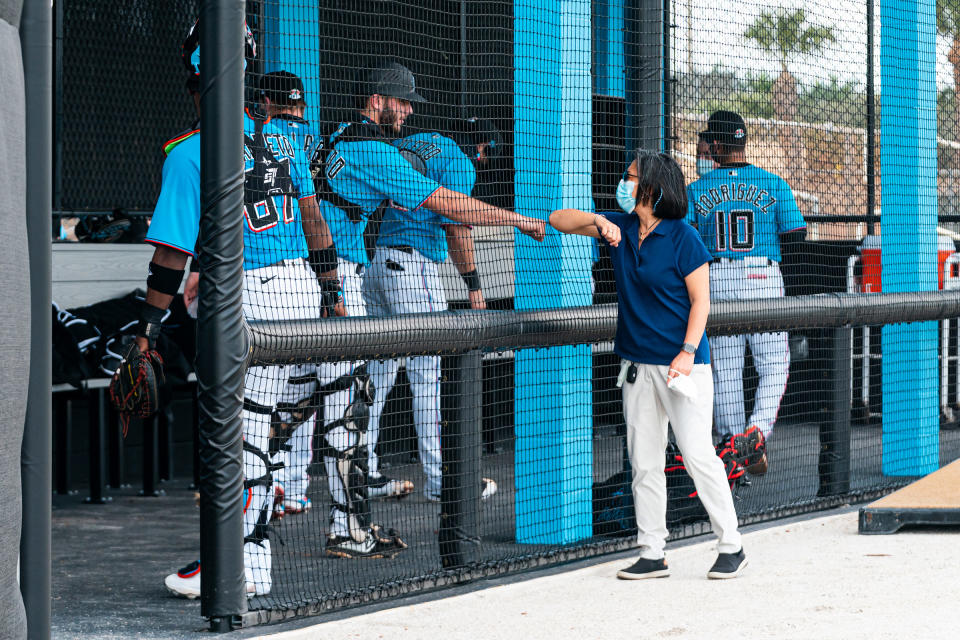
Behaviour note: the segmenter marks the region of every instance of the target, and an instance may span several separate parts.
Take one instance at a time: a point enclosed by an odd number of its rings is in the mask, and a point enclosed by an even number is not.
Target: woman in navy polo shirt
[[[708,342],[704,332],[709,310],[709,254],[696,231],[683,221],[687,208],[686,188],[681,169],[669,155],[638,151],[618,187],[616,199],[625,212],[599,215],[569,208],[551,213],[550,225],[562,232],[599,238],[609,244],[618,295],[618,321],[614,351],[622,358],[621,378],[628,447],[633,473],[633,488],[640,554],[636,563],[616,574],[623,579],[643,579],[670,575],[664,557],[667,496],[664,466],[669,424],[718,538],[718,559],[708,573],[709,578],[735,578],[747,564],[741,545],[737,517],[723,465],[712,444],[713,386]]]

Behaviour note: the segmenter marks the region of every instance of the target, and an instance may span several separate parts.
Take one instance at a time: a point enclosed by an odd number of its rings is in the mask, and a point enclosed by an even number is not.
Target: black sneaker
[[[748,562],[742,548],[736,553],[720,553],[714,564],[708,572],[707,577],[711,579],[730,579],[738,577],[743,570],[747,567]]]
[[[393,529],[383,529],[376,525],[372,525],[368,530],[363,540],[359,542],[350,536],[336,536],[332,534],[328,536],[325,551],[326,555],[333,557],[354,559],[358,558],[389,559],[394,557],[408,547]]]
[[[664,559],[653,560],[641,558],[628,568],[616,572],[619,579],[634,580],[668,577],[670,574],[669,569]]]

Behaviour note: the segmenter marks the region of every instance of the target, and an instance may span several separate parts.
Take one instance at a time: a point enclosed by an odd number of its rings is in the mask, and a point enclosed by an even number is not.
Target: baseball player
[[[275,438],[271,445],[278,468],[274,475],[275,504],[272,518],[277,519],[286,514],[296,514],[309,510],[313,504],[306,495],[309,482],[308,467],[312,459],[312,440],[316,421],[315,417],[304,421],[286,438]],[[306,105],[305,91],[301,79],[288,71],[276,71],[265,75],[260,82],[260,110],[275,123],[295,146],[302,149],[307,158],[311,157],[319,140],[319,134],[303,117]],[[274,423],[287,424],[292,422],[291,411],[296,412],[298,403],[304,404],[316,391],[318,378],[316,365],[294,365],[289,368],[290,377],[278,400],[278,410],[274,417]],[[343,409],[349,402],[349,398],[338,413],[333,404],[340,402],[347,390],[325,396],[323,400],[325,408],[323,414],[328,423],[343,415]],[[341,268],[342,256],[338,256],[338,274],[349,270],[345,265]],[[355,305],[349,305],[345,296],[348,313],[359,313]],[[331,381],[339,376],[340,371],[330,371]],[[330,482],[339,482],[335,474],[330,474]],[[340,489],[331,486],[331,496]]]
[[[244,150],[245,170],[243,312],[247,319],[299,319],[344,312],[336,271],[335,248],[316,201],[306,158],[270,120],[253,119],[248,112],[244,122]],[[148,291],[136,342],[143,348],[152,345],[159,328],[157,317],[167,307],[180,284],[187,256],[194,255],[200,218],[200,133],[196,129],[167,143],[161,191],[146,241],[156,246],[148,280]],[[245,375],[242,417],[244,441],[244,565],[248,596],[269,594],[272,585],[269,528],[272,488],[272,465],[267,455],[273,407],[286,374],[286,367],[251,367]],[[200,595],[201,564],[197,560],[164,579],[166,587],[176,595],[194,598]],[[183,45],[183,61],[189,72],[188,88],[199,106],[199,23],[195,23]],[[247,57],[255,56],[255,41],[247,29]]]
[[[464,224],[513,226],[539,241],[544,237],[546,222],[524,216],[487,204],[418,172],[401,152],[400,147],[391,144],[391,137],[398,136],[404,123],[413,112],[413,103],[425,101],[416,91],[414,76],[406,67],[394,62],[379,65],[363,75],[356,91],[360,112],[358,122],[342,123],[330,137],[323,161],[323,177],[331,194],[342,201],[356,205],[361,215],[370,216],[383,204],[389,209],[413,211],[424,209],[452,221]],[[429,487],[439,487],[439,432],[425,449],[423,438],[418,438]],[[372,496],[378,486],[388,480],[376,468],[368,474]],[[375,389],[375,404],[386,397]],[[478,305],[481,298],[473,294]]]
[[[271,444],[272,449],[279,449],[286,462],[276,473],[281,482],[275,483],[275,508],[281,515],[299,513],[311,509],[311,500],[306,496],[309,480],[307,470],[312,458],[312,445],[317,415],[304,419],[322,403],[322,420],[325,443],[323,458],[333,503],[330,518],[331,526],[326,549],[326,554],[341,557],[391,557],[399,547],[370,534],[365,525],[368,519],[367,486],[365,475],[364,422],[354,414],[365,413],[361,400],[373,400],[362,361],[293,366],[285,388],[281,393],[273,419],[276,431],[282,435]],[[261,107],[296,146],[303,149],[309,157],[314,157],[322,146],[321,136],[303,117],[306,101],[302,80],[285,70],[265,75],[261,83]],[[361,260],[366,261],[365,251],[356,252],[356,238],[343,232],[351,231],[362,240],[362,233],[355,230],[340,226],[341,234],[335,238],[350,249],[338,256],[338,270],[347,313],[361,316],[365,312],[360,291]],[[395,495],[404,495],[414,489],[410,481],[394,481],[386,488]],[[352,430],[345,430],[344,424],[347,419],[354,421]],[[323,200],[324,209],[331,212],[331,207]],[[350,383],[354,380],[363,381],[359,386]]]
[[[688,220],[699,232],[712,257],[710,272],[711,299],[715,301],[770,298],[784,296],[784,285],[779,266],[784,235],[790,234],[788,241],[801,241],[805,235],[806,225],[789,186],[782,178],[748,163],[745,158],[747,132],[743,118],[732,111],[717,111],[711,115],[701,138],[708,143],[711,157],[719,165],[688,186]],[[762,444],[772,431],[788,377],[789,345],[786,331],[735,336],[710,337],[710,345],[714,358],[714,374],[717,399],[715,403],[715,428],[722,441],[741,432],[758,439]],[[745,420],[743,388],[744,349],[748,341],[759,378],[752,414]],[[755,474],[766,472],[766,459],[747,469]]]
[[[376,253],[364,276],[363,285],[364,296],[370,315],[386,315],[447,310],[446,294],[438,272],[449,252],[468,290],[472,309],[486,309],[475,261],[471,229],[425,209],[408,210],[390,206],[385,211],[378,235]],[[470,119],[462,123],[458,137],[461,144],[439,133],[418,133],[393,142],[399,151],[418,172],[449,189],[470,196],[476,179],[475,164],[485,164],[489,152],[499,150],[499,134],[489,120]],[[440,356],[428,355],[407,358],[406,369],[412,391],[414,420],[426,481],[423,491],[429,501],[439,501],[441,485],[440,425]],[[379,423],[386,399],[395,382],[399,366],[399,359],[369,362],[369,368],[375,391],[368,432],[369,470],[372,476],[379,472],[379,461],[375,449],[378,438]],[[497,491],[495,481],[484,478],[481,496],[487,499]]]
[[[313,156],[315,184],[324,215],[336,240],[340,259],[355,263],[356,269],[340,268],[347,299],[360,290],[360,276],[367,261],[363,236],[368,221],[386,204],[411,211],[423,207],[461,223],[513,226],[541,241],[545,234],[545,222],[498,208],[444,187],[416,171],[391,142],[413,111],[412,102],[422,102],[423,98],[416,92],[414,76],[407,68],[397,63],[384,63],[362,74],[355,95],[359,112],[349,121],[341,122],[329,136],[324,137]],[[368,557],[367,548],[349,533],[354,530],[350,515],[334,505],[326,553],[340,557]],[[401,497],[413,490],[409,481],[393,480],[378,472],[367,476],[367,496],[372,497]],[[347,285],[351,273],[357,274],[356,285]],[[305,396],[314,383],[301,385]],[[362,298],[348,304],[361,308]]]

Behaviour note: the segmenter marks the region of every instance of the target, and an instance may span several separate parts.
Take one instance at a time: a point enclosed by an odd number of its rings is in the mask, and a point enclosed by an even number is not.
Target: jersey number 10
[[[744,209],[727,212],[719,211],[715,212],[716,234],[716,251],[722,251],[728,250],[742,252],[751,251],[754,247],[754,211],[749,209]]]

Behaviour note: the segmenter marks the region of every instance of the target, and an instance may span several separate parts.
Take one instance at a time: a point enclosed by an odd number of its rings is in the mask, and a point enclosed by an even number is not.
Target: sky
[[[740,70],[742,76],[748,71],[765,72],[774,77],[780,72],[779,62],[769,56],[755,45],[743,39],[742,34],[753,23],[763,10],[774,10],[781,6],[793,9],[802,6],[806,8],[808,23],[834,27],[837,41],[824,49],[821,54],[798,59],[789,66],[791,71],[802,83],[827,82],[833,74],[843,81],[851,81],[864,85],[866,69],[866,0],[860,0],[767,0],[673,0],[673,21],[676,26],[674,42],[674,68],[678,71],[686,70],[688,63],[688,8],[693,17],[692,62],[696,70],[705,71],[717,65]],[[946,58],[950,43],[937,37],[937,83],[939,88],[952,85],[952,68]],[[880,0],[875,0],[876,13],[875,28],[875,61],[879,66],[880,25],[879,12]]]

